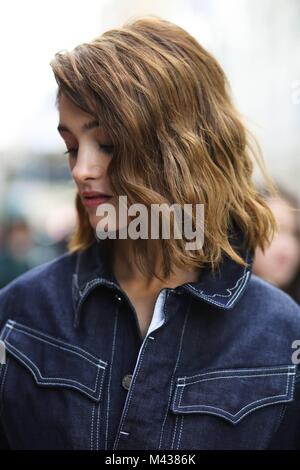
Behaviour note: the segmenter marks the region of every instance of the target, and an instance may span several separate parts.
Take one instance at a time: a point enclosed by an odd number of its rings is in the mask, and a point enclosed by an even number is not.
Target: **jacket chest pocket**
[[[296,365],[282,365],[278,366],[217,370],[186,377],[178,377],[174,388],[171,406],[171,410],[176,416],[172,441],[172,447],[180,449],[249,449],[264,448],[271,436],[280,419],[286,403],[293,400],[294,385],[296,370]]]
[[[85,440],[84,435],[88,435],[91,424],[91,410],[100,405],[106,372],[107,363],[79,347],[68,343],[22,324],[8,320],[2,332],[2,337],[6,350],[6,369],[2,375],[3,403],[3,414],[18,446],[20,442],[26,448],[89,448],[89,444]]]

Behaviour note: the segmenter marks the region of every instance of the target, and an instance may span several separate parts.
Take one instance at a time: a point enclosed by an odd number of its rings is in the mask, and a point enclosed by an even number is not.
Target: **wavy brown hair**
[[[115,150],[108,171],[112,189],[119,195],[127,195],[128,203],[159,204],[205,204],[205,240],[201,250],[186,251],[183,239],[136,240],[133,254],[136,264],[147,276],[156,275],[152,262],[151,242],[159,243],[164,275],[168,277],[173,265],[188,268],[200,267],[207,263],[214,269],[219,265],[223,254],[241,264],[246,264],[238,250],[231,242],[229,236],[234,223],[244,232],[246,246],[253,252],[258,245],[263,249],[271,241],[276,225],[274,218],[267,204],[255,188],[252,178],[254,159],[258,163],[271,194],[275,189],[265,170],[259,147],[247,129],[233,103],[227,78],[215,58],[193,37],[181,27],[159,17],[151,15],[132,19],[119,28],[109,30],[87,43],[79,44],[73,51],[60,50],[50,63],[58,84],[57,105],[62,92],[83,110],[95,117],[111,137]],[[69,250],[84,250],[96,238],[78,194],[76,200],[78,224],[69,244]]]

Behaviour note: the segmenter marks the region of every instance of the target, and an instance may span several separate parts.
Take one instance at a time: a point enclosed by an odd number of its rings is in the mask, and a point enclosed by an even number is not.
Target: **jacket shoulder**
[[[247,311],[250,311],[252,315],[261,317],[259,319],[262,324],[268,322],[268,328],[272,328],[272,324],[277,330],[280,326],[288,328],[295,328],[300,334],[300,306],[286,293],[277,287],[262,279],[252,273],[244,300],[247,305]]]
[[[71,288],[72,275],[75,268],[76,254],[67,252],[52,260],[30,269],[16,278],[0,290],[0,328],[9,316],[14,317],[18,309],[22,306],[31,303],[33,306],[36,301],[44,301],[51,296],[55,295],[59,297],[65,291]]]

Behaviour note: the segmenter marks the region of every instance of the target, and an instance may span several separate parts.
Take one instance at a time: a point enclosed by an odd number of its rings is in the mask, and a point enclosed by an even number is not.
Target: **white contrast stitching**
[[[93,435],[94,419],[95,403],[93,403],[92,411],[92,415],[91,430],[90,442],[91,446],[91,450],[93,450]]]
[[[181,335],[178,352],[174,369],[171,379],[169,391],[168,404],[166,410],[166,411],[162,425],[160,436],[159,447],[160,450],[161,448],[164,428],[167,418],[169,411],[173,389],[174,378],[178,365],[182,347],[183,338],[188,318],[190,313],[191,303],[190,301],[188,310],[186,313],[181,334]],[[176,432],[176,420],[175,422],[175,432],[173,435],[173,439]],[[165,310],[165,305],[164,308]]]
[[[217,294],[219,293],[211,294],[205,294],[203,290],[199,292],[193,285],[189,284],[188,285],[191,289],[195,291],[198,295],[200,294],[202,298],[204,298],[208,300],[212,303],[216,305],[220,305],[220,302],[212,300],[213,297],[221,297],[226,298],[226,297],[230,298],[226,304],[224,305],[228,307],[233,303],[235,299],[239,294],[246,283],[249,276],[250,276],[251,272],[249,271],[246,272],[248,266],[244,266],[244,268],[243,275],[239,278],[234,286],[230,288],[226,288],[227,293],[229,294]],[[249,250],[247,250],[247,253],[245,258],[247,264],[249,255]],[[236,292],[231,292],[235,289],[237,289]],[[238,286],[239,282],[242,281],[239,287]],[[233,295],[232,299],[230,297]]]
[[[96,437],[96,450],[100,449],[99,448],[99,430],[100,414],[100,402],[98,403],[97,414],[97,420]]]
[[[284,366],[272,366],[263,368],[263,367],[250,368],[226,369],[218,370],[197,374],[190,376],[178,377],[178,381],[184,380],[183,381],[189,380],[192,378],[197,377],[208,376],[208,375],[224,373],[229,372],[233,373],[236,372],[252,372],[279,370],[288,371],[286,370],[291,370],[295,371],[296,367],[295,365],[288,365]]]
[[[279,400],[269,401],[275,398],[281,398],[288,397],[290,390],[290,384],[294,382],[295,374],[286,374],[287,378],[286,389],[284,395],[276,395],[256,400],[248,404],[242,408],[235,414],[227,412],[227,411],[221,408],[216,407],[207,405],[198,405],[180,406],[182,395],[185,386],[182,386],[181,394],[179,400],[177,407],[178,410],[185,408],[189,408],[197,406],[201,406],[202,410],[196,411],[199,413],[203,413],[209,409],[221,411],[223,413],[219,413],[210,411],[210,413],[224,418],[227,417],[231,422],[236,423],[239,421],[249,413],[261,407],[265,404],[269,404],[267,405],[278,403]],[[239,415],[242,411],[248,407],[252,407],[247,412],[242,414],[238,420],[232,419]],[[256,403],[260,403],[262,404],[255,407],[251,406]],[[291,401],[293,397],[292,397],[285,401]],[[174,404],[176,403],[175,400],[176,394],[174,397]]]
[[[132,391],[133,391],[136,380],[137,377],[142,364],[143,358],[148,342],[146,340],[145,342],[144,349],[143,349],[138,366],[137,370],[132,382],[131,383],[130,388],[131,394],[128,399],[127,405],[122,422],[122,427],[126,419],[128,410],[132,395]],[[119,440],[119,435],[117,436],[116,447],[117,447]],[[120,432],[119,434],[123,433],[124,435],[124,432],[120,430]]]
[[[279,373],[260,374],[238,375],[233,375],[221,376],[205,378],[183,384],[178,384],[179,388],[180,387],[186,386],[201,382],[216,380],[222,379],[243,378],[251,377],[251,378],[275,376],[278,375],[294,375],[294,373],[290,372],[285,372],[287,373],[281,372],[282,373],[277,372]]]
[[[98,365],[96,366],[99,367],[106,368],[98,363],[100,362],[106,365],[107,365],[107,362],[103,361],[102,360],[91,355],[88,352],[81,349],[79,349],[89,355],[95,359],[96,363],[87,357],[81,354],[77,351],[74,351],[73,348],[77,348],[76,346],[67,344],[68,343],[61,343],[65,345],[64,347],[58,345],[53,342],[48,341],[43,338],[39,336],[41,334],[39,333],[36,335],[23,330],[18,328],[14,326],[12,326],[13,329],[26,335],[34,338],[58,349],[66,350],[66,351],[77,355],[90,362],[94,365]],[[53,339],[47,335],[45,335],[46,337]]]
[[[177,430],[177,425],[179,418],[179,417],[177,414],[175,421],[174,431],[173,433],[171,445],[171,450],[175,449],[174,448],[174,443]]]
[[[179,435],[178,441],[176,449],[179,450],[179,448],[181,441],[183,427],[184,419],[184,415],[182,415],[181,418],[181,423]]]
[[[117,311],[115,320],[114,325],[114,330],[113,341],[111,359],[111,363],[109,372],[108,387],[108,402],[107,407],[106,426],[105,447],[107,450],[108,432],[109,417],[110,407],[110,388],[111,376],[114,358],[115,348],[115,342],[117,326],[119,310],[119,307],[117,307]]]
[[[0,391],[0,404],[3,402],[4,386],[8,368],[9,359],[7,357],[6,360],[5,368],[2,380]],[[1,337],[5,343],[6,340],[9,336],[11,332],[11,329],[8,331],[6,336],[4,339],[4,332],[5,326],[1,335]],[[5,364],[1,364],[0,372],[1,374],[2,368],[4,365]],[[2,411],[1,409],[1,413],[2,415]],[[3,333],[3,338],[2,336]]]
[[[100,368],[98,368],[96,379],[95,389],[93,389],[75,380],[66,378],[47,378],[56,381],[63,381],[63,383],[61,384],[49,381],[46,381],[46,377],[43,377],[37,366],[24,354],[8,342],[7,341],[7,345],[12,349],[11,354],[16,355],[14,356],[30,369],[37,383],[41,385],[42,384],[55,385],[60,386],[67,385],[83,392],[82,388],[88,389],[92,392],[96,392],[98,381]],[[101,383],[98,395],[100,397],[102,386],[104,376],[104,372],[102,375]],[[25,357],[28,362],[32,365],[32,369],[27,362],[21,359],[18,354]],[[35,370],[43,381],[39,382],[38,378],[36,375]],[[77,383],[80,387],[68,383],[73,382]],[[93,395],[87,392],[86,393],[93,398]],[[13,350],[17,351],[17,355]]]

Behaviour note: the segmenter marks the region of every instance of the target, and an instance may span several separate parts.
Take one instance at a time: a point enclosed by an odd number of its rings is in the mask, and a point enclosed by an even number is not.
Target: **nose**
[[[103,160],[102,162],[101,156],[97,155],[97,159],[89,152],[78,152],[77,156],[76,161],[72,169],[72,176],[76,183],[80,183],[90,179],[102,179],[106,174],[107,169]]]

